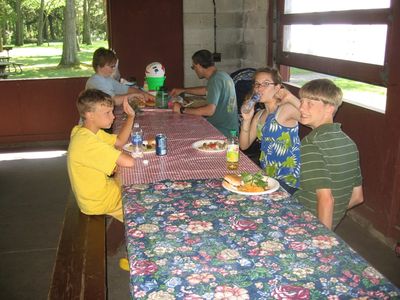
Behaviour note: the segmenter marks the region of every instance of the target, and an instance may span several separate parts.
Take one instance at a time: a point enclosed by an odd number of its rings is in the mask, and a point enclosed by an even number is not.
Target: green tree
[[[77,53],[78,52],[77,47],[76,22],[75,0],[66,0],[65,5],[64,14],[63,37],[63,50],[61,59],[60,66],[67,67],[76,66],[80,64]]]
[[[64,0],[24,0],[23,7],[23,12],[25,16],[26,22],[25,21],[27,36],[36,39],[36,44],[40,45],[43,43],[44,39],[49,40],[49,30],[52,40],[56,40],[56,36],[54,34],[54,26],[60,27],[60,34],[57,36],[62,37],[62,10],[60,16],[58,13],[59,8],[65,7]],[[54,19],[56,22],[55,24]]]

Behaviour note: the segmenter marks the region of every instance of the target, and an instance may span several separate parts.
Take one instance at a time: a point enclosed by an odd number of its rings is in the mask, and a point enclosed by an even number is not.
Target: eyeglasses
[[[271,85],[277,85],[277,83],[269,82],[270,81],[265,81],[261,83],[257,82],[256,81],[253,85],[254,89],[258,89],[262,87],[262,88],[266,88]]]

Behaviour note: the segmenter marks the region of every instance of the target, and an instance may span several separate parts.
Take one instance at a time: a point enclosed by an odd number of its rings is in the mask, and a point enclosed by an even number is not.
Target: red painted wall
[[[166,80],[165,84],[167,88],[171,88],[183,85],[183,0],[170,0],[166,1],[152,0],[140,1],[142,0],[132,0],[130,1],[109,1],[110,33],[111,47],[116,51],[120,61],[120,70],[123,76],[127,77],[131,76],[135,76],[140,84],[143,84],[145,68],[149,63],[157,61],[163,64],[166,70]]]
[[[343,129],[356,143],[359,149],[361,167],[363,178],[364,204],[354,209],[359,213],[366,218],[371,221],[375,228],[386,235],[394,237],[396,239],[400,239],[400,235],[399,220],[395,221],[394,216],[399,212],[393,209],[393,204],[400,201],[400,194],[393,194],[393,189],[399,176],[399,169],[396,170],[396,162],[399,158],[399,136],[390,136],[391,129],[388,125],[388,120],[394,115],[388,111],[386,114],[376,113],[372,111],[345,103],[339,110],[335,120],[342,124]],[[399,112],[393,112],[398,115],[396,124],[389,125],[400,127],[400,117]]]
[[[1,109],[0,128],[0,144],[7,144],[21,142],[28,142],[58,140],[65,140],[69,139],[69,134],[72,127],[78,122],[79,118],[75,104],[76,99],[80,91],[84,89],[87,78],[70,78],[66,79],[30,80],[0,80],[0,105]]]

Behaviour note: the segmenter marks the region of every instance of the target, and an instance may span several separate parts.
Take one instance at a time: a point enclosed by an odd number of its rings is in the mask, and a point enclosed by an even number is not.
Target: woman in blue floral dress
[[[248,113],[242,113],[243,118],[240,129],[240,149],[245,150],[251,146],[255,139],[259,139],[261,143],[260,165],[265,171],[267,175],[278,180],[281,184],[288,192],[293,193],[297,188],[299,183],[300,169],[300,139],[298,135],[298,121],[300,117],[299,106],[300,104],[297,98],[293,97],[283,86],[281,77],[278,71],[269,67],[256,70],[254,77],[253,89],[251,94],[260,93],[260,102],[265,108],[255,113],[254,108]]]

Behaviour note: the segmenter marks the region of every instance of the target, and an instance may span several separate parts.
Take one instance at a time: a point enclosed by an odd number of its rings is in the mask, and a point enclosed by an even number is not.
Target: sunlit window
[[[339,0],[331,1],[309,0],[285,0],[284,11],[279,11],[280,17],[281,29],[279,38],[282,42],[279,56],[277,60],[280,65],[285,68],[285,79],[289,83],[300,87],[310,80],[318,78],[330,78],[344,91],[344,101],[373,110],[384,113],[386,108],[386,98],[387,90],[385,86],[387,78],[386,57],[386,48],[390,23],[390,0]]]
[[[326,57],[367,63],[371,64],[384,65],[387,25],[330,25],[292,25],[284,26],[284,42],[283,49],[284,51],[308,54]]]
[[[285,0],[285,13],[300,13],[315,12],[338,11],[360,9],[373,9],[386,8],[390,7],[390,0],[338,0],[332,1],[310,0]]]

